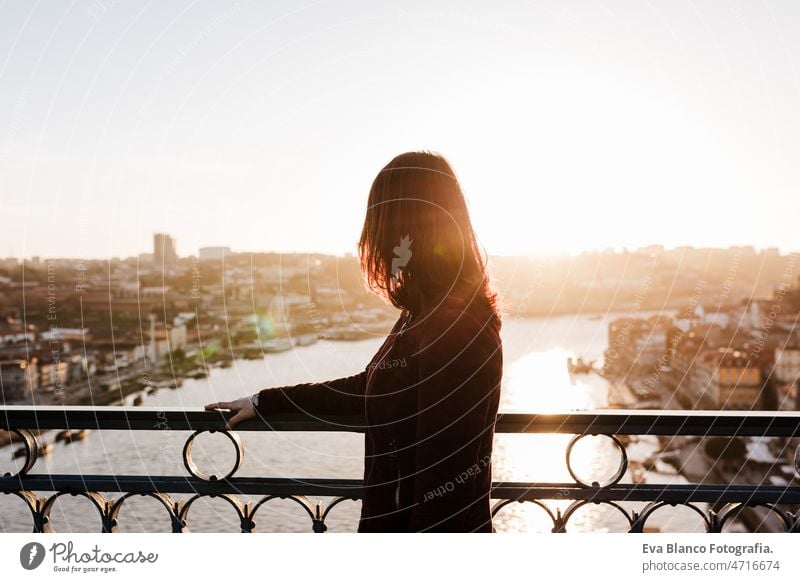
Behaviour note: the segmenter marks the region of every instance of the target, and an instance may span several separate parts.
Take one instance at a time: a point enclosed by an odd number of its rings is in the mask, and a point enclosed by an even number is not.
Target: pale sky
[[[797,2],[659,1],[433,2],[136,2],[119,0],[19,2],[0,3],[0,256],[127,256],[151,250],[154,230],[175,235],[180,256],[195,253],[199,246],[226,245],[240,251],[354,252],[372,178],[392,156],[410,149],[435,149],[449,158],[462,181],[481,242],[490,254],[540,253],[653,244],[711,246],[743,244],[800,251],[797,227],[800,211],[800,6]]]

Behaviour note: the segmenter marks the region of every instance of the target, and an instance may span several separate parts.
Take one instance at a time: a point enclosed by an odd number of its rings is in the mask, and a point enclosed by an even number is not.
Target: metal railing
[[[230,411],[205,411],[197,409],[122,407],[40,407],[0,406],[0,429],[10,431],[22,445],[25,457],[18,471],[0,476],[0,491],[23,499],[31,513],[34,532],[53,532],[49,511],[62,495],[80,495],[90,500],[100,514],[103,532],[117,532],[120,509],[130,497],[140,495],[153,497],[163,505],[169,516],[173,533],[188,531],[188,511],[199,498],[215,497],[227,500],[237,513],[243,532],[255,532],[255,515],[263,504],[276,499],[289,499],[299,504],[309,516],[313,532],[325,532],[328,514],[342,501],[360,499],[362,482],[354,479],[236,477],[245,452],[238,431],[316,431],[363,432],[363,418],[346,416],[312,417],[300,415],[273,415],[239,424],[234,431],[224,431],[224,419],[233,415]],[[573,483],[493,482],[493,516],[510,504],[528,502],[538,505],[553,522],[552,532],[565,532],[569,521],[576,511],[589,504],[606,504],[623,514],[630,532],[643,532],[652,513],[665,506],[687,506],[702,518],[706,532],[719,532],[747,508],[760,507],[776,516],[785,532],[800,532],[800,485],[688,484],[622,483],[629,467],[625,441],[627,435],[800,437],[800,413],[778,412],[666,411],[606,410],[544,414],[499,413],[496,425],[496,433],[557,433],[574,435],[567,448],[565,461]],[[183,464],[188,475],[124,475],[32,474],[40,444],[35,433],[52,429],[83,429],[148,431],[164,429],[192,431],[183,448]],[[620,462],[614,476],[604,483],[583,481],[572,469],[571,454],[576,442],[589,435],[606,435],[619,450]],[[205,475],[192,460],[192,445],[198,435],[205,432],[220,432],[233,442],[236,457],[233,468],[225,476]],[[548,506],[546,500],[571,500],[565,511]],[[642,509],[625,509],[620,502],[644,502]],[[257,503],[241,501],[240,495],[262,496]],[[311,497],[333,497],[329,504],[311,501]],[[99,492],[123,494],[118,498],[107,498]],[[179,494],[191,494],[189,500],[172,497]],[[698,508],[699,503],[711,504],[707,509]]]

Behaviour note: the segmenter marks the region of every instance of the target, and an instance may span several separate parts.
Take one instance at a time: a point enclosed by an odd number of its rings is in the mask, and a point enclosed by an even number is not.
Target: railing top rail
[[[800,412],[697,410],[693,411],[671,410],[665,411],[614,409],[536,413],[502,412],[497,416],[496,433],[620,434],[750,436],[800,436]],[[0,429],[65,429],[147,430],[224,430],[224,419],[233,415],[232,411],[206,411],[198,407],[52,406],[0,406]],[[236,425],[236,431],[297,431],[364,432],[364,418],[360,416],[315,415],[297,413],[270,415]]]

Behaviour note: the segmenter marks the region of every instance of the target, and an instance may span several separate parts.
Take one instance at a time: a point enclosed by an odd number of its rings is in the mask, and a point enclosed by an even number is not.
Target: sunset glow
[[[366,3],[318,3],[284,14],[250,2],[221,9],[197,4],[180,11],[160,4],[145,8],[118,3],[87,15],[86,9],[7,12],[0,23],[0,49],[9,56],[2,68],[0,196],[8,221],[0,241],[2,255],[128,256],[146,249],[153,231],[170,231],[180,242],[180,255],[194,254],[200,246],[226,244],[237,250],[353,252],[372,179],[383,164],[405,149],[431,149],[447,155],[458,173],[474,213],[478,235],[490,254],[571,252],[608,247],[750,244],[789,251],[798,249],[789,217],[798,212],[798,128],[797,42],[777,7],[772,20],[727,9],[674,4],[633,6],[618,14],[602,4],[516,6],[488,14],[456,3],[432,9],[422,2],[391,9]],[[757,53],[735,41],[743,33],[759,44]]]

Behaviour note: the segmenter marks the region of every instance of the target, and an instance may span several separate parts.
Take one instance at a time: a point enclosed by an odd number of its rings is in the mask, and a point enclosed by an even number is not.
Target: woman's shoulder
[[[477,301],[469,302],[462,296],[455,294],[449,294],[434,305],[423,311],[415,318],[414,327],[419,335],[428,339],[434,339],[441,336],[456,337],[462,336],[489,341],[493,341],[495,336],[499,336],[500,320],[496,313],[490,308],[480,306]]]
[[[485,382],[477,380],[487,373],[502,374],[503,350],[499,321],[493,313],[468,308],[463,300],[451,298],[441,302],[435,310],[429,312],[412,326],[416,353],[418,364],[430,373],[434,371],[440,376],[450,374],[460,377],[474,377],[480,386],[484,386]]]

